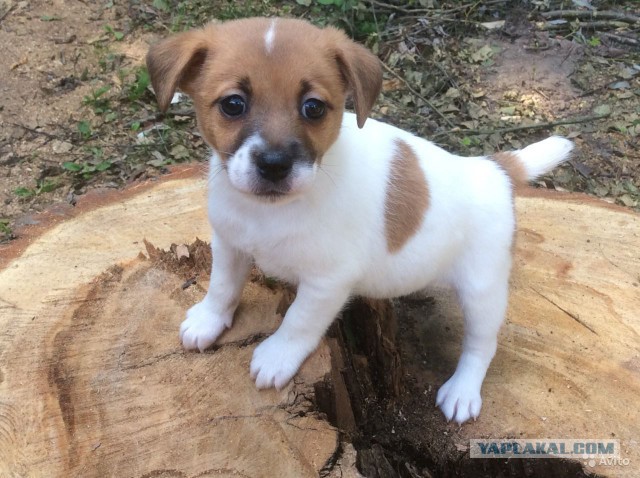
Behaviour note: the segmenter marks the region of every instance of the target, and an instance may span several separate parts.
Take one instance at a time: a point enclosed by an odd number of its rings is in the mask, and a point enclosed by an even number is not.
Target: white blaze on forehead
[[[265,46],[267,53],[271,53],[273,49],[275,34],[276,19],[273,19],[268,29],[265,34]]]

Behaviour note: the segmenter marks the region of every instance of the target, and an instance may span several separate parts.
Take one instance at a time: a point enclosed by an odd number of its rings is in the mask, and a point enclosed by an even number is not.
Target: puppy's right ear
[[[177,88],[190,95],[191,85],[198,76],[207,54],[208,44],[204,30],[194,30],[175,35],[156,44],[152,45],[146,57],[146,62],[150,77],[156,96],[159,107],[162,112],[166,111]]]

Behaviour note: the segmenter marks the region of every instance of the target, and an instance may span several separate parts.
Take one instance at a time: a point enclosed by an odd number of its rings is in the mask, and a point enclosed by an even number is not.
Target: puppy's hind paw
[[[482,403],[479,387],[476,387],[460,379],[454,375],[439,389],[436,402],[447,419],[446,421],[455,420],[459,425],[471,418],[476,419],[479,415]]]
[[[196,349],[202,352],[214,343],[222,332],[231,325],[231,320],[227,320],[214,314],[208,304],[203,301],[190,308],[187,313],[187,318],[182,323],[180,327],[180,338],[185,349],[190,350]]]

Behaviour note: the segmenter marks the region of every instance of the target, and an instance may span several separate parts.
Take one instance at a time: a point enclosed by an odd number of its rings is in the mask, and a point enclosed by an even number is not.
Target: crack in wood
[[[591,332],[596,335],[599,335],[595,330],[586,323],[578,316],[568,311],[552,300],[534,288],[531,288],[534,292],[554,306],[561,311]]]

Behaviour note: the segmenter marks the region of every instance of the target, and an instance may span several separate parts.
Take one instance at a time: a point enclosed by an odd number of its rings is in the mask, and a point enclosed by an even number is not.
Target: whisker
[[[331,175],[325,168],[323,165],[318,165],[318,167],[319,171],[323,172],[332,182],[334,185],[334,186],[336,185],[335,181]]]

